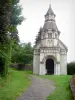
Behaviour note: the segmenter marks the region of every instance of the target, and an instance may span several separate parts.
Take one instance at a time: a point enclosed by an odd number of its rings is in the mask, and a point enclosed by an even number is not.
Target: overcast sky
[[[56,23],[58,27],[58,28],[61,32],[60,36],[60,40],[61,40],[65,43],[68,48],[67,61],[69,62],[75,60],[75,9],[74,11],[75,7],[75,0],[51,0],[51,4],[53,10],[56,15]],[[44,15],[45,15],[49,7],[50,1],[50,0],[20,0],[20,4],[22,5],[23,9],[22,13],[23,15],[26,19],[22,24],[23,25],[18,26],[19,34],[21,42],[26,42],[24,43],[31,42],[33,44],[34,44],[35,38],[38,32],[40,27],[43,26],[44,22],[45,18],[44,20]]]

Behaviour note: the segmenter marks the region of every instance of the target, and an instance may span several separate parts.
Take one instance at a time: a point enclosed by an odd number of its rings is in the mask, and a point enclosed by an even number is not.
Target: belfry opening
[[[47,73],[45,74],[50,75],[54,74],[54,60],[50,58],[49,57],[46,61],[46,69]]]

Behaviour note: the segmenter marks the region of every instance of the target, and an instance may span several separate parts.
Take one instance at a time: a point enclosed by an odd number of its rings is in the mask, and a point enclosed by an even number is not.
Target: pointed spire
[[[50,0],[50,4],[49,7],[51,7],[51,0]]]
[[[51,0],[50,3],[49,8],[45,16],[52,15],[54,15],[55,17],[55,15],[51,7]]]
[[[45,16],[45,22],[43,28],[44,31],[47,30],[51,29],[53,31],[58,31],[58,28],[55,21],[55,15],[52,9],[51,4],[51,0],[50,3],[49,8]],[[50,16],[49,17],[49,15],[50,15]]]

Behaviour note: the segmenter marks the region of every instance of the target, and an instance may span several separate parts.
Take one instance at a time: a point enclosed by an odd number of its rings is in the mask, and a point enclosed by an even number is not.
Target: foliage
[[[2,76],[6,76],[8,72],[8,68],[11,57],[11,41],[9,39],[8,44],[4,44],[0,45],[0,75]]]
[[[10,16],[11,21],[10,26],[11,24],[10,30],[11,34],[11,38],[17,43],[19,42],[19,38],[18,34],[17,25],[21,24],[23,22],[24,18],[21,14],[22,12],[22,8],[19,4],[20,0],[12,0],[11,11],[11,18]]]
[[[33,58],[33,46],[32,48],[31,43],[24,43],[20,44],[15,44],[13,45],[12,54],[12,61],[10,62],[15,63],[19,63],[28,64],[32,62]]]
[[[69,86],[69,79],[72,77],[70,76],[69,76],[65,75],[67,76],[63,75],[65,76],[61,75],[62,76],[56,75],[57,76],[53,75],[44,75],[39,77],[44,78],[45,78],[53,81],[56,87],[56,88],[50,95],[47,99],[48,100],[72,100],[72,97],[71,92]]]
[[[13,43],[19,43],[20,41],[19,40],[18,31],[16,27],[17,26],[12,26],[11,24],[10,29],[10,33],[11,31],[10,36],[12,40],[13,41],[15,42]]]
[[[22,24],[20,23],[24,20],[23,16],[21,16],[22,9],[20,5],[19,7],[19,0],[0,0],[0,75],[2,76],[6,76],[6,75],[8,71],[8,65],[10,61],[11,57],[11,53],[13,41],[11,41],[10,37],[10,35],[13,40],[14,38],[14,42],[15,40],[17,44],[19,39],[18,34],[17,25]]]
[[[16,26],[20,24],[21,24],[24,19],[24,18],[25,17],[21,16],[22,10],[22,8],[19,4],[20,0],[12,0],[12,12],[11,21],[11,25],[15,25]]]
[[[8,36],[7,38],[8,34],[7,36],[9,26],[10,24],[9,25],[10,21],[10,10],[11,4],[11,0],[0,0],[0,45],[2,43],[6,43],[8,40]]]
[[[68,75],[74,75],[75,73],[75,62],[71,62],[67,64],[67,71]]]
[[[10,69],[9,71],[8,78],[6,79],[0,79],[0,100],[15,100],[17,96],[19,96],[21,93],[22,92],[26,90],[26,89],[30,84],[30,79],[29,81],[28,76],[32,73],[29,71],[17,71]]]
[[[6,58],[7,55],[2,55],[2,53],[0,53],[0,75],[3,76],[7,74],[7,68],[8,68],[7,65],[9,64],[7,63],[7,58]],[[4,53],[3,53],[4,54]],[[7,65],[6,65],[7,64]]]
[[[10,51],[10,45],[9,32],[8,33],[9,29],[10,23],[10,18],[11,12],[10,14],[11,10],[10,12],[11,4],[11,0],[0,0],[0,75],[2,76],[6,76],[6,75],[8,71],[8,64],[10,52],[9,49]]]

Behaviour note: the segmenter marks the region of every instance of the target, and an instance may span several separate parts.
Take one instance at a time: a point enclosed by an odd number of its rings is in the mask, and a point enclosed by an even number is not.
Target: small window
[[[48,38],[52,38],[52,33],[48,33]]]
[[[57,34],[55,34],[55,38],[57,38]]]
[[[45,32],[43,35],[43,40],[45,37]]]

